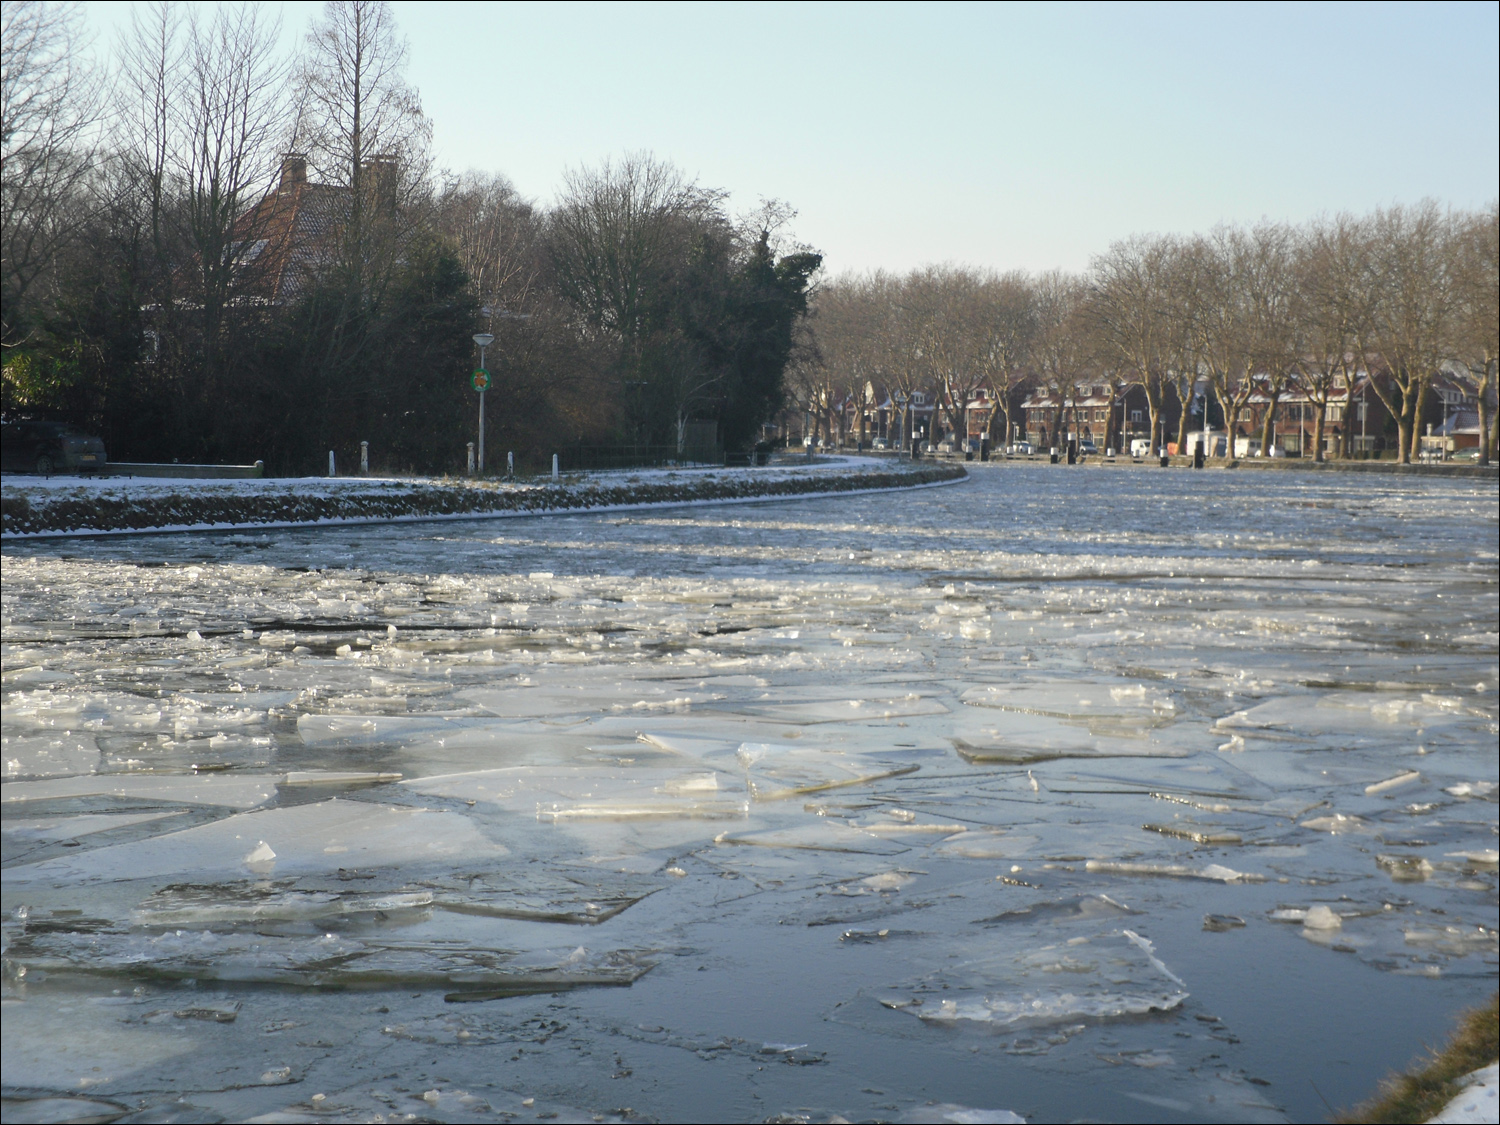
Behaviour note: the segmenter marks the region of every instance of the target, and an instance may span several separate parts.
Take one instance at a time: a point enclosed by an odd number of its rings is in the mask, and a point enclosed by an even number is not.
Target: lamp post
[[[488,331],[474,334],[473,339],[480,349],[480,364],[473,377],[473,384],[479,395],[477,458],[477,475],[482,476],[484,471],[485,451],[485,393],[488,388],[490,380],[485,364],[485,350],[494,340],[493,334]]]

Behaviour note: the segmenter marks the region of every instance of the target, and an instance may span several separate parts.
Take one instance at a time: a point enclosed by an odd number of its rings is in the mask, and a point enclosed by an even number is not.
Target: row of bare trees
[[[864,417],[871,396],[933,394],[947,430],[970,433],[966,412],[982,388],[990,405],[987,426],[1011,434],[1011,414],[1021,388],[1049,391],[1059,413],[1079,384],[1105,386],[1112,397],[1139,385],[1149,406],[1152,434],[1169,406],[1176,409],[1182,443],[1195,386],[1206,381],[1226,419],[1238,419],[1253,395],[1266,397],[1261,448],[1269,449],[1279,401],[1294,392],[1313,404],[1315,457],[1322,458],[1329,405],[1364,376],[1398,425],[1400,456],[1406,462],[1418,451],[1419,421],[1439,372],[1466,383],[1479,405],[1481,458],[1494,458],[1494,408],[1500,313],[1497,309],[1497,208],[1457,213],[1427,202],[1355,216],[1343,214],[1298,226],[1268,222],[1189,236],[1137,236],[1113,244],[1083,275],[996,273],[958,267],[927,267],[902,276],[879,273],[838,278],[818,292],[811,324],[817,346],[797,369],[796,390],[804,408],[823,418]]]
[[[722,193],[696,185],[669,164],[641,154],[570,173],[556,207],[537,208],[498,174],[447,175],[433,167],[430,122],[405,75],[408,53],[385,0],[329,0],[292,57],[280,49],[280,29],[261,4],[143,4],[111,56],[91,68],[81,8],[35,0],[4,0],[3,152],[3,410],[64,416],[102,430],[114,458],[261,459],[281,471],[306,467],[325,450],[369,440],[390,467],[458,467],[473,429],[472,334],[482,327],[494,332],[491,436],[524,454],[578,442],[682,445],[690,421],[715,423],[720,441],[743,448],[781,402],[782,376],[819,256],[779,235],[791,213],[778,203],[735,219]]]

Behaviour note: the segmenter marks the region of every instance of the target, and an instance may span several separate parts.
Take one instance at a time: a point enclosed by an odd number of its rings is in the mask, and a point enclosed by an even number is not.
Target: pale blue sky
[[[1090,255],[1132,232],[1203,230],[1222,220],[1291,219],[1432,197],[1458,207],[1483,206],[1500,192],[1500,8],[1495,4],[1060,5],[845,4],[453,4],[397,0],[393,8],[411,49],[411,77],[435,126],[436,156],[443,167],[503,171],[526,196],[548,203],[568,167],[647,149],[709,185],[730,190],[735,208],[750,209],[765,195],[797,207],[796,235],[824,251],[831,271],[954,261],[1005,269],[1084,268]],[[104,41],[128,18],[128,5],[90,3],[90,16]],[[291,47],[321,4],[278,3]]]

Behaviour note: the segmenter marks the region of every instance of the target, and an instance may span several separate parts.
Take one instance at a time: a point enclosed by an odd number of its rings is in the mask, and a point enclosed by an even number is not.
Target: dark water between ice
[[[184,1119],[354,1120],[556,1118],[1002,1120],[1001,1109],[1035,1120],[1318,1120],[1364,1096],[1496,986],[1497,494],[1491,482],[978,466],[969,484],[902,494],[596,516],[6,544],[4,574],[4,1082],[7,1097],[83,1096],[135,1108],[175,1102]]]

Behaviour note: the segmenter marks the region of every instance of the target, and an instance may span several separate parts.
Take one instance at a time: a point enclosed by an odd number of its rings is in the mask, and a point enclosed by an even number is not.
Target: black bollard
[[[1193,467],[1196,469],[1203,469],[1205,464],[1204,445],[1201,443],[1195,447],[1193,459]]]

